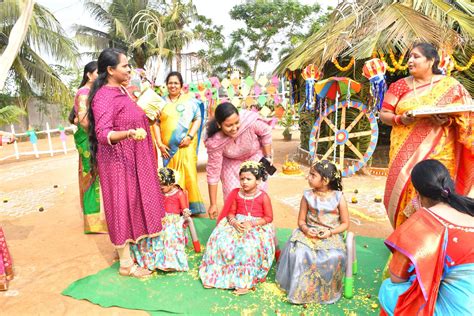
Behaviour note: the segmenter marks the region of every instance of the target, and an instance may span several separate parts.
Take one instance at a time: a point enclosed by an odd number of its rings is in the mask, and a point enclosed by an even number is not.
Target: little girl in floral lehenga
[[[217,220],[218,224],[209,238],[199,271],[199,275],[205,288],[235,289],[234,293],[238,295],[245,294],[259,282],[264,281],[271,267],[274,256],[275,248],[273,236],[275,232],[272,223],[273,216],[271,202],[269,196],[257,187],[260,181],[265,181],[268,176],[263,165],[253,161],[246,161],[241,165],[239,173],[241,188],[237,188],[231,191],[226,201],[223,209]]]
[[[185,251],[185,230],[183,227],[184,220],[191,215],[185,194],[182,190],[176,183],[176,176],[174,171],[169,168],[162,168],[158,171],[161,189],[165,197],[165,216],[162,220],[162,230],[161,234],[155,237],[145,238],[136,243],[131,245],[131,251],[137,262],[140,266],[152,270],[159,269],[165,271],[185,271],[189,270],[187,258]]]
[[[280,287],[286,291],[289,301],[294,304],[317,303],[330,304],[338,301],[341,296],[343,279],[346,263],[346,247],[341,233],[347,230],[349,225],[349,217],[346,203],[342,193],[341,175],[336,166],[327,160],[323,160],[314,164],[311,168],[307,179],[311,189],[305,190],[301,200],[298,221],[299,228],[294,230],[281,255],[276,274],[276,280]]]

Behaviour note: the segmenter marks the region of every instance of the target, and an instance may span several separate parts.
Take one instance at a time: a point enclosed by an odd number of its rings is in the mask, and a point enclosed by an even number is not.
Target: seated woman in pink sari
[[[12,261],[10,255],[6,242],[5,236],[1,226],[0,227],[0,291],[4,291],[8,290],[8,285],[9,281],[13,279],[14,274],[13,273]]]
[[[8,289],[8,285],[9,281],[13,279],[14,274],[13,273],[12,261],[10,255],[6,242],[6,239],[2,228],[0,225],[0,291],[5,291]],[[0,132],[0,146],[1,146],[15,142],[15,137],[13,134],[1,131]]]
[[[474,308],[474,249],[472,242],[474,235],[474,200],[456,193],[449,172],[443,164],[435,160],[426,160],[417,164],[411,173],[411,180],[418,195],[421,207],[389,236],[385,242],[394,255],[390,265],[390,278],[383,282],[379,292],[379,298],[381,306],[381,315],[472,315]]]
[[[233,189],[240,187],[239,176],[239,169],[241,164],[245,161],[252,160],[258,162],[262,157],[266,157],[272,163],[272,140],[271,127],[270,123],[260,117],[258,113],[243,110],[239,112],[231,103],[226,102],[217,106],[214,119],[209,122],[207,129],[207,137],[204,142],[208,152],[207,175],[210,203],[208,211],[210,218],[216,218],[218,214],[217,203],[217,188],[219,180],[221,180],[225,201]],[[267,187],[264,181],[259,188],[266,191]]]
[[[456,190],[461,194],[468,195],[474,181],[474,136],[471,131],[474,120],[474,113],[470,112],[454,115],[433,115],[428,118],[415,118],[410,115],[410,111],[418,109],[445,107],[467,104],[472,104],[472,100],[468,92],[455,78],[441,76],[438,68],[439,58],[436,50],[430,43],[415,44],[410,54],[408,65],[411,76],[399,80],[391,85],[385,96],[383,107],[380,117],[383,123],[392,126],[389,171],[385,191],[384,202],[391,224],[395,229],[406,220],[415,210],[412,202],[415,197],[415,191],[410,180],[410,172],[418,162],[427,159],[435,159],[441,161],[448,169],[456,184]]]

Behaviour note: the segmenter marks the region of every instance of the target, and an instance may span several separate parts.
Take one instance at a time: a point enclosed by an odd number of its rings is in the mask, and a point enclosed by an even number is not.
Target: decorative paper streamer
[[[279,83],[279,79],[278,76],[274,75],[271,80],[272,84],[277,87]]]
[[[385,79],[386,66],[384,62],[377,58],[376,58],[366,61],[363,67],[363,75],[369,80],[370,84],[370,92],[373,98],[373,103],[378,111],[381,109],[386,91],[387,91],[387,85]]]
[[[234,87],[233,86],[229,86],[227,89],[227,93],[229,97],[229,98],[233,98],[235,95]]]
[[[257,100],[257,101],[260,106],[264,106],[266,104],[267,98],[265,95],[260,95]]]
[[[252,78],[254,77],[248,76],[249,77],[245,78],[245,82],[248,87],[251,88],[255,82],[256,81]]]
[[[254,87],[254,93],[255,97],[258,97],[261,93],[262,90],[261,89],[259,85],[257,83]]]
[[[253,106],[251,105],[255,104],[255,101],[253,97],[249,96],[245,98],[245,103],[247,106],[248,107]]]
[[[221,86],[225,88],[223,89],[227,89],[230,85],[231,83],[229,79],[226,78],[221,81]]]
[[[244,98],[248,96],[250,92],[250,87],[248,86],[244,83],[243,85],[242,83],[241,93]]]
[[[213,88],[218,88],[216,89],[220,88],[221,84],[218,78],[216,77],[210,77],[209,80]]]
[[[240,107],[241,103],[241,99],[237,97],[233,97],[231,103],[236,107]]]
[[[265,87],[268,82],[268,78],[267,80],[266,76],[262,76],[264,75],[260,76],[258,80],[256,81],[263,87]]]
[[[198,92],[198,88],[196,83],[191,83],[189,86],[189,91],[193,93],[197,93]]]

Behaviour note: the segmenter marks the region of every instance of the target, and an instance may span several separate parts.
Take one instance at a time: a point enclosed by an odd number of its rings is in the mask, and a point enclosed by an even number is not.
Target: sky
[[[89,13],[83,9],[82,1],[74,0],[37,0],[38,3],[48,8],[56,17],[66,31],[72,36],[71,26],[75,24],[90,26],[96,28],[96,24],[94,20],[89,17]],[[193,2],[196,6],[199,14],[204,15],[212,20],[215,25],[224,25],[224,36],[228,37],[230,33],[243,25],[243,22],[235,21],[230,18],[229,12],[233,6],[246,2],[241,0],[194,0]],[[300,3],[309,4],[320,3],[323,8],[330,6],[335,7],[340,0],[300,0]],[[279,61],[275,59],[273,62],[261,63],[258,68],[258,73],[266,72],[270,72],[275,68]],[[201,47],[197,45],[190,45],[185,52],[196,51]]]

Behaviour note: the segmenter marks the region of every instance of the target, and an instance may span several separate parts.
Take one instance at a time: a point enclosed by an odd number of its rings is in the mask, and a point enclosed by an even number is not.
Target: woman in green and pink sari
[[[105,221],[105,217],[101,201],[100,189],[98,176],[94,177],[91,173],[90,158],[90,153],[88,135],[87,131],[89,126],[87,116],[88,107],[87,102],[88,95],[93,83],[97,76],[97,62],[93,61],[85,65],[83,79],[77,92],[75,97],[74,108],[74,112],[78,123],[77,125],[78,129],[74,135],[75,142],[79,155],[79,167],[78,171],[81,207],[84,215],[84,233],[107,233],[107,226]]]

